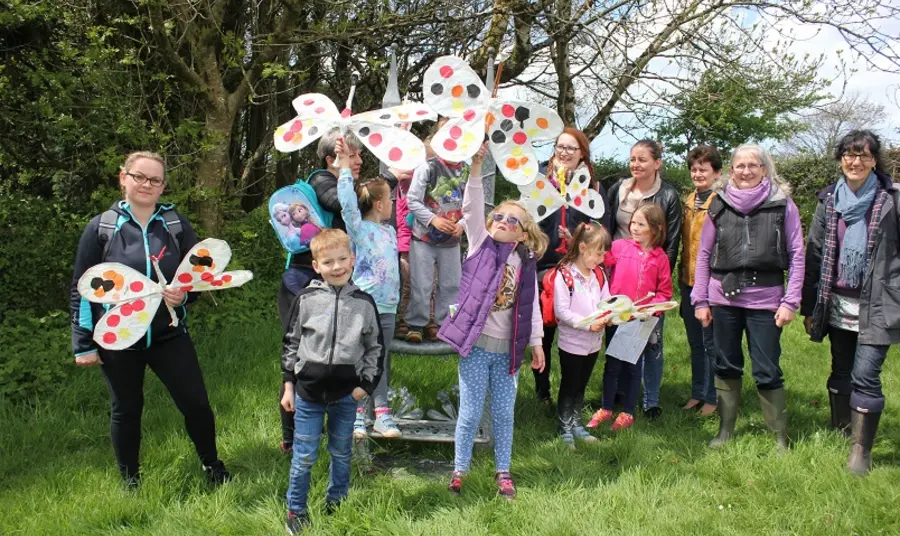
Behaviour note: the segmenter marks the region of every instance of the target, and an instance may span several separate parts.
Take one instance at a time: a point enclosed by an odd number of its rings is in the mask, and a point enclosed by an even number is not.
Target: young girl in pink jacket
[[[611,267],[610,282],[611,295],[625,295],[634,301],[643,298],[650,292],[654,293],[653,297],[642,303],[656,303],[668,301],[672,298],[672,286],[670,265],[666,253],[661,247],[665,240],[666,227],[665,216],[661,208],[653,203],[639,205],[629,224],[632,238],[615,240],[605,262]],[[613,418],[614,398],[617,390],[623,391],[623,408],[612,426],[613,431],[630,427],[634,420],[634,412],[640,387],[644,362],[648,360],[661,360],[662,319],[660,319],[641,356],[634,365],[607,355],[604,371],[602,408],[595,413],[588,425],[591,429]],[[646,413],[653,418],[652,408],[658,409],[661,376],[652,378],[644,384]],[[610,341],[615,331],[615,327],[611,327],[608,334]]]
[[[599,223],[581,223],[576,228],[566,253],[559,263],[554,284],[554,311],[558,326],[558,351],[561,374],[557,408],[560,436],[565,444],[574,447],[576,439],[587,441],[597,440],[585,430],[581,418],[586,386],[590,378],[602,345],[605,320],[598,320],[588,326],[577,325],[597,309],[597,304],[610,295],[607,279],[600,267],[612,241],[610,235]]]

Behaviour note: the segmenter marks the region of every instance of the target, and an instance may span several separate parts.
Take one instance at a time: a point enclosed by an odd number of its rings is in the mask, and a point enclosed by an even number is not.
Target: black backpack
[[[101,214],[98,230],[98,240],[102,247],[101,263],[106,260],[111,243],[111,239],[117,231],[117,225],[119,214],[114,210],[108,210]],[[176,246],[174,253],[180,260],[181,239],[183,235],[183,226],[177,214],[174,210],[169,210],[164,212],[165,224],[169,233],[172,237]]]

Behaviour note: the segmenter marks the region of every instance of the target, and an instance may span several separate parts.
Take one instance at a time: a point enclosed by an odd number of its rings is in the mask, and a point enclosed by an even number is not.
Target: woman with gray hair
[[[780,339],[782,328],[793,320],[794,312],[799,308],[804,271],[803,237],[799,211],[789,196],[789,188],[779,180],[772,158],[759,145],[741,145],[733,151],[727,185],[710,205],[707,220],[702,228],[691,300],[695,307],[696,318],[706,327],[712,322],[716,352],[715,369],[720,425],[719,435],[708,444],[712,449],[726,443],[733,434],[739,408],[744,361],[741,343],[746,331],[752,370],[766,423],[775,434],[780,451],[787,448],[787,422],[783,375],[779,364],[781,352]],[[785,270],[788,274],[785,290]]]
[[[835,148],[834,157],[841,165],[841,174],[837,182],[817,193],[819,201],[809,232],[801,313],[810,339],[820,343],[827,334],[831,342],[832,367],[827,383],[831,408],[832,426],[843,433],[851,432],[852,444],[847,466],[855,474],[867,474],[871,466],[871,450],[885,403],[880,374],[890,345],[900,342],[900,253],[900,222],[899,218],[900,190],[882,168],[881,143],[877,136],[868,130],[856,130],[845,135]]]

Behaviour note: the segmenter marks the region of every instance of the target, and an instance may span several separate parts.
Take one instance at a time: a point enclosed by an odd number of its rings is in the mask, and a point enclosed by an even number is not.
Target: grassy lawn
[[[844,470],[849,441],[825,429],[829,416],[825,385],[830,359],[827,346],[808,343],[797,321],[784,333],[782,365],[787,383],[792,451],[777,457],[773,438],[767,433],[748,374],[736,441],[719,452],[704,447],[717,429],[717,420],[684,413],[679,407],[689,396],[690,366],[683,324],[671,313],[665,332],[664,418],[652,423],[638,417],[634,428],[614,437],[605,431],[601,442],[569,451],[556,439],[554,421],[534,400],[531,373],[523,371],[517,405],[513,469],[520,497],[510,504],[496,497],[491,451],[479,451],[460,499],[446,492],[446,475],[409,469],[378,469],[354,472],[350,498],[333,517],[322,514],[327,476],[327,453],[323,447],[311,489],[312,534],[623,534],[658,535],[709,534],[900,534],[900,410],[896,394],[900,387],[897,349],[891,351],[883,378],[889,399],[874,453],[875,470],[868,478],[854,478]],[[75,370],[46,398],[27,406],[0,406],[0,534],[84,534],[235,535],[282,534],[289,461],[277,449],[280,433],[277,410],[279,334],[274,305],[269,322],[224,324],[214,333],[204,330],[202,317],[194,320],[196,340],[217,419],[220,454],[236,477],[233,482],[214,491],[207,487],[178,412],[155,376],[147,374],[142,456],[144,484],[137,493],[122,490],[108,437],[108,397],[98,370]],[[456,383],[456,359],[403,356],[394,359],[394,383],[409,387],[425,408],[437,407],[435,393]],[[380,442],[372,448],[383,457],[452,460],[452,446]],[[589,384],[588,400],[600,400],[602,361]],[[554,386],[558,386],[558,366],[554,371]]]

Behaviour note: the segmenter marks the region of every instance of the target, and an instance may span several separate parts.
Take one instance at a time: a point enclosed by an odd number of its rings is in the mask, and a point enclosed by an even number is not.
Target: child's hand
[[[355,401],[358,401],[367,396],[367,392],[363,389],[359,387],[355,387],[351,394],[351,395]]]
[[[455,226],[454,227],[454,231],[450,234],[454,237],[458,238],[462,235],[464,231],[464,227],[461,225],[457,223],[451,225]]]
[[[568,228],[564,225],[560,225],[558,229],[558,234],[561,241],[567,241],[571,240],[572,236]]]
[[[590,325],[589,330],[595,333],[602,331],[608,324],[610,320],[610,316],[609,315],[598,319]]]
[[[484,142],[476,153],[472,158],[472,165],[481,165],[486,157],[487,150],[488,146],[487,142]]]
[[[456,232],[457,225],[447,219],[440,217],[434,217],[431,221],[431,225],[436,229],[441,232],[452,235]]]
[[[337,157],[338,162],[340,169],[350,169],[350,155],[348,146],[344,142],[343,138],[339,138],[335,144],[334,150]]]
[[[545,359],[543,347],[539,345],[532,347],[532,359],[531,368],[539,372],[543,372],[545,368]]]
[[[281,406],[288,412],[294,412],[295,407],[294,406],[295,401],[294,388],[293,384],[290,382],[285,382],[284,387],[284,393],[281,400]]]
[[[398,183],[402,181],[407,181],[412,180],[413,170],[402,170],[395,168],[388,168],[388,171],[397,179]]]

